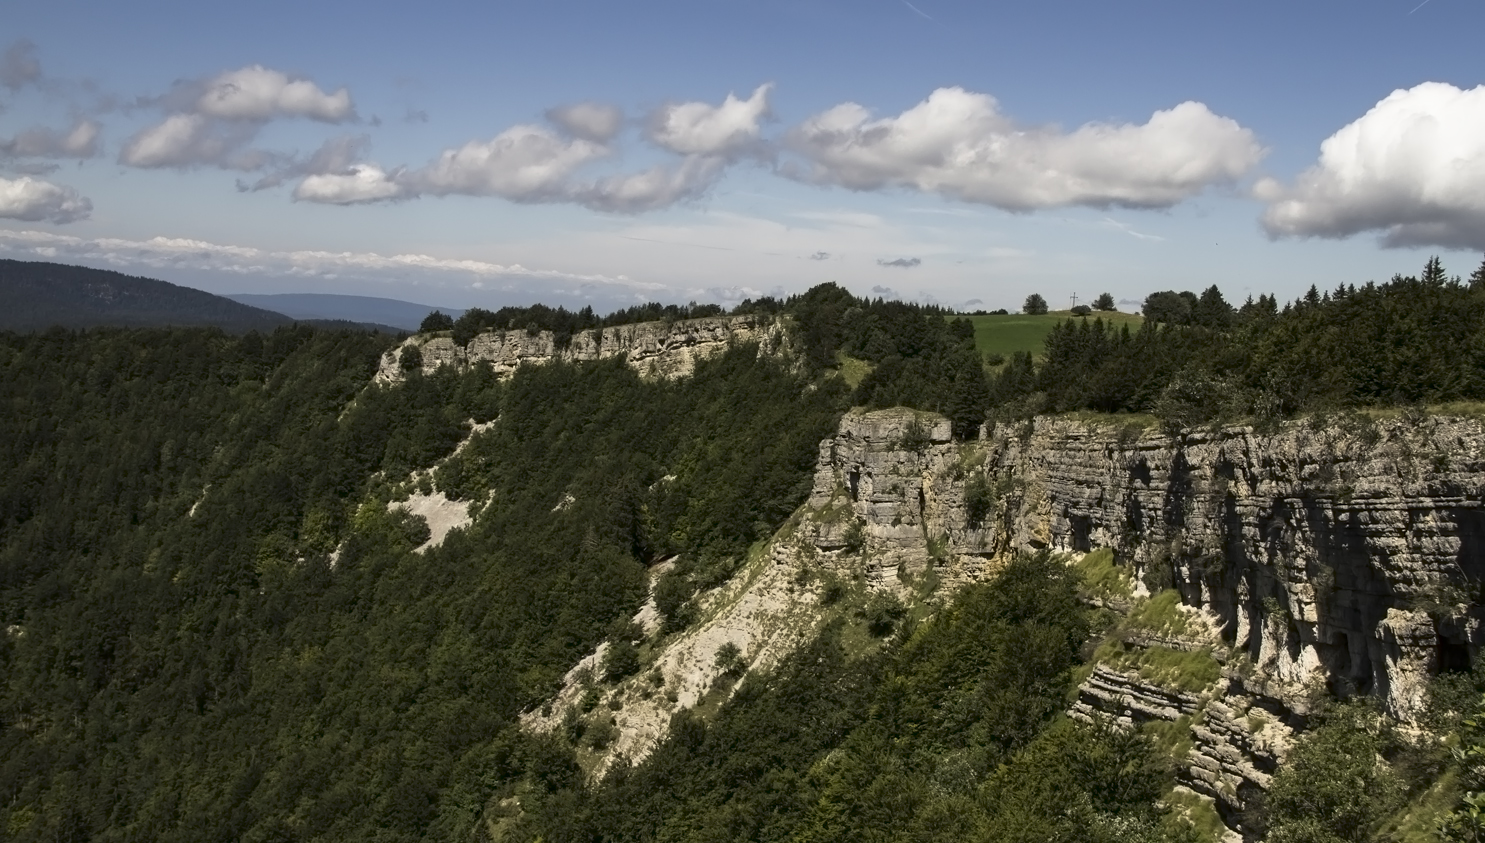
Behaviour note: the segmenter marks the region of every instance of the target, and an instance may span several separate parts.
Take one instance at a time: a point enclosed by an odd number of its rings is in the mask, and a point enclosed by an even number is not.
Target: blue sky
[[[0,255],[101,265],[221,292],[323,292],[387,296],[456,307],[538,301],[607,309],[645,299],[728,301],[836,280],[854,291],[969,307],[1016,307],[1032,291],[1057,304],[1107,291],[1131,303],[1156,290],[1221,286],[1230,299],[1376,280],[1417,269],[1434,252],[1458,275],[1478,267],[1485,242],[1485,69],[1478,47],[1485,7],[1460,0],[1281,3],[1051,2],[1012,5],[935,0],[688,2],[109,4],[6,2],[0,49]]]

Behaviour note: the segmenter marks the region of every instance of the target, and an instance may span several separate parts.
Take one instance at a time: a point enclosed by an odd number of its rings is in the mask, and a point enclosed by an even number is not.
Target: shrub
[[[447,330],[451,330],[454,326],[454,321],[452,317],[435,309],[423,319],[419,328],[419,333],[428,333]]]
[[[928,428],[915,416],[907,425],[898,444],[900,449],[918,452],[926,450],[932,443]]]
[[[640,659],[638,651],[628,639],[609,643],[603,662],[603,673],[605,681],[613,683],[637,672],[640,667]]]
[[[603,692],[598,687],[594,686],[587,689],[578,704],[578,708],[583,714],[591,711],[598,705],[602,698]]]
[[[966,485],[964,495],[967,523],[972,527],[978,529],[983,527],[987,518],[992,511],[995,498],[991,485],[983,474],[977,473],[970,478]]]
[[[859,553],[865,545],[866,535],[862,522],[858,519],[854,519],[844,532],[843,538],[846,550],[851,554]]]
[[[1358,705],[1340,709],[1318,728],[1297,741],[1285,764],[1275,776],[1267,798],[1271,841],[1278,843],[1297,843],[1370,840],[1377,825],[1399,805],[1403,797],[1402,786],[1389,764],[1381,757],[1389,748],[1389,735],[1377,714]]]
[[[399,358],[399,365],[402,370],[407,371],[421,370],[423,364],[423,360],[420,348],[414,344],[409,344],[404,346]]]
[[[596,750],[603,750],[618,737],[619,731],[612,719],[601,718],[588,728],[586,736],[589,746]]]
[[[884,637],[891,633],[899,620],[905,615],[906,610],[901,601],[896,595],[884,592],[879,592],[871,597],[862,612],[870,634],[879,637]]]
[[[693,593],[692,585],[685,576],[675,569],[664,574],[655,584],[654,595],[657,611],[665,620],[665,628],[672,631],[684,628],[688,619],[685,610],[686,605]]]
[[[740,648],[734,643],[729,641],[720,646],[715,654],[714,665],[726,676],[738,676],[745,672],[747,664],[742,655]]]

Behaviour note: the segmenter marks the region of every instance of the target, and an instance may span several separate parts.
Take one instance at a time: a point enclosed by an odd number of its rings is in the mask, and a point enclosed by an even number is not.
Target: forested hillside
[[[697,617],[697,596],[731,579],[806,501],[822,444],[849,408],[907,406],[945,414],[958,442],[978,439],[983,427],[1054,411],[1157,415],[1174,432],[1223,420],[1266,424],[1320,410],[1485,400],[1485,266],[1464,283],[1432,261],[1422,277],[1230,307],[1215,288],[1150,313],[1138,331],[1072,318],[1048,336],[1044,361],[1025,354],[994,364],[976,350],[973,323],[941,309],[858,297],[831,283],[792,298],[744,302],[736,312],[774,314],[792,339],[778,355],[741,342],[677,379],[646,378],[620,361],[522,366],[506,381],[485,367],[409,369],[398,384],[371,382],[392,337],[298,325],[234,335],[210,328],[53,330],[0,337],[0,840],[645,840],[1214,840],[1213,817],[1169,802],[1172,744],[1062,717],[1114,615],[1088,605],[1093,584],[1050,552],[1004,560],[998,578],[948,594],[926,577],[901,594],[873,593],[857,580],[797,577],[835,613],[818,638],[767,672],[749,673],[731,652],[718,693],[678,719],[652,755],[590,782],[579,761],[601,734],[522,730],[520,713],[541,710],[577,661],[609,641],[597,684],[646,678],[653,655]],[[486,328],[572,332],[610,324],[714,315],[710,308],[651,305],[604,317],[541,307],[479,312],[425,326],[467,341]],[[1370,839],[1383,814],[1451,769],[1440,753],[1413,759],[1361,715],[1331,714],[1337,746],[1370,734],[1406,785],[1341,836],[1332,825],[1285,840]],[[395,504],[419,488],[468,506],[467,524],[430,546],[428,523]],[[655,570],[658,629],[647,634],[632,622]],[[1273,815],[1299,829],[1304,801],[1280,786]],[[1475,686],[1456,676],[1446,728],[1455,729]],[[1010,490],[982,487],[964,503],[986,518]],[[1315,769],[1339,770],[1335,746],[1316,743]],[[927,447],[920,428],[903,435],[902,449]]]
[[[235,839],[462,838],[473,825],[493,782],[532,757],[514,731],[514,716],[643,598],[644,566],[660,549],[716,560],[774,526],[803,499],[817,443],[832,427],[844,393],[827,382],[808,389],[779,362],[740,350],[679,383],[646,383],[621,365],[536,368],[503,385],[483,374],[412,379],[394,390],[365,389],[384,339],[300,328],[234,338],[206,331],[52,333],[6,337],[0,351],[5,387],[3,534],[0,579],[6,685],[0,790],[10,839]],[[485,510],[473,527],[425,554],[413,553],[428,528],[386,508],[392,482],[450,452],[475,421],[502,421],[471,451],[461,483]]]
[[[234,332],[269,330],[292,321],[289,317],[198,290],[148,278],[129,276],[116,272],[69,265],[0,259],[0,330],[27,331],[57,326],[74,329],[92,326],[138,327],[211,326]]]

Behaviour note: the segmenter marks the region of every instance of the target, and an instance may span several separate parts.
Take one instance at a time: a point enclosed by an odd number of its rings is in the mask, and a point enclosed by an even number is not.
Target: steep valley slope
[[[932,414],[901,409],[848,413],[820,449],[810,500],[733,581],[699,598],[702,619],[657,652],[653,668],[602,694],[617,703],[586,716],[616,725],[619,734],[588,761],[598,775],[618,756],[637,761],[663,738],[670,715],[703,702],[710,688],[732,693],[716,650],[730,641],[754,670],[765,669],[809,637],[827,613],[823,584],[837,578],[910,601],[940,599],[960,585],[985,578],[1014,554],[1047,549],[1065,553],[1098,582],[1090,598],[1125,615],[1100,647],[1069,711],[1078,719],[1106,718],[1127,728],[1151,723],[1177,747],[1180,787],[1211,801],[1232,831],[1255,835],[1246,818],[1319,699],[1369,693],[1402,725],[1418,722],[1431,675],[1470,664],[1485,635],[1470,593],[1481,576],[1485,429],[1478,419],[1419,414],[1320,416],[1270,427],[1231,426],[1173,434],[1135,418],[1044,417],[992,427],[978,441],[952,442],[947,420]],[[528,729],[553,730],[577,716],[580,697],[598,687],[591,672],[577,671],[551,705],[525,719]]]

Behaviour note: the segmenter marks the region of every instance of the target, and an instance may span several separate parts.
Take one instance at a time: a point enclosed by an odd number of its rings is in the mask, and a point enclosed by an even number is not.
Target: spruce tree
[[[1421,280],[1426,284],[1431,285],[1442,285],[1447,283],[1448,279],[1439,257],[1435,255],[1430,257],[1426,264]]]
[[[1233,318],[1233,309],[1226,301],[1217,286],[1213,285],[1202,293],[1192,313],[1192,320],[1195,324],[1212,328],[1224,329],[1231,326]]]

